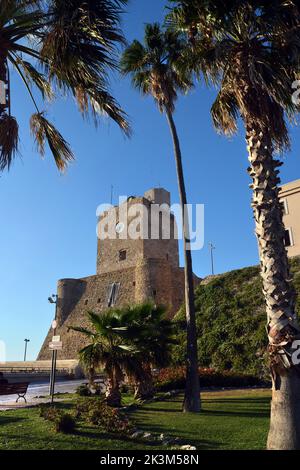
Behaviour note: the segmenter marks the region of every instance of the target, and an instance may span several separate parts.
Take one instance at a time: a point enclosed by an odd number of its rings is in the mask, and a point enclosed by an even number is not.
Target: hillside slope
[[[247,372],[265,376],[267,372],[265,353],[267,343],[266,328],[266,317],[262,287],[259,271],[259,267],[249,267],[204,280],[196,290],[196,308],[197,318],[199,361],[201,366],[222,369],[233,369],[239,372]],[[181,325],[178,329],[178,334],[179,345],[174,347],[173,355],[174,363],[182,363],[182,359],[185,355],[184,308],[182,308],[175,318]],[[300,293],[300,257],[291,260],[291,268],[294,279],[294,284],[298,293]],[[298,296],[296,311],[300,313],[300,296]]]

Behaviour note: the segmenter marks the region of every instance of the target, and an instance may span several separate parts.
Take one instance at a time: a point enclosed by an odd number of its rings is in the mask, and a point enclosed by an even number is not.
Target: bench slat
[[[0,395],[7,395],[22,394],[26,394],[29,384],[30,383],[16,383],[12,384],[0,384]]]

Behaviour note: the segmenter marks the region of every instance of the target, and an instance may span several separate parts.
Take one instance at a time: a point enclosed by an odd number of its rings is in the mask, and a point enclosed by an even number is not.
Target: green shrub
[[[84,397],[91,396],[91,392],[88,386],[89,385],[83,384],[81,385],[79,385],[76,390],[76,394],[82,397]]]
[[[213,369],[207,369],[199,368],[199,375],[200,383],[202,388],[211,387],[223,387],[221,388],[239,387],[256,386],[269,385],[269,383],[262,380],[253,375],[236,373],[232,371],[217,371]],[[160,371],[156,377],[155,386],[157,391],[167,391],[180,389],[184,389],[186,384],[185,373],[185,367],[178,367],[174,368],[167,368]]]
[[[262,284],[258,267],[252,267],[230,272],[212,279],[198,286],[195,295],[196,319],[198,338],[197,342],[199,361],[202,367],[211,368],[219,370],[232,370],[239,373],[245,373],[263,378],[268,378],[269,374],[265,360],[266,354],[266,347],[268,342],[265,328],[266,322],[265,302],[262,292]],[[186,357],[186,336],[184,307],[174,319],[178,322],[176,337],[178,344],[173,347],[173,365],[184,365]]]
[[[41,417],[48,421],[55,422],[58,418],[60,416],[60,412],[58,408],[50,404],[43,404],[41,405],[40,406],[40,417]]]
[[[203,282],[197,288],[195,294],[196,319],[198,338],[198,347],[199,363],[204,367],[220,370],[230,370],[240,373],[246,373],[268,380],[270,375],[266,359],[267,357],[266,349],[268,342],[266,331],[266,311],[259,266],[255,266],[232,271]],[[186,358],[186,342],[185,315],[184,306],[175,318],[177,325],[177,344],[173,348],[173,365],[184,365]],[[296,292],[300,293],[300,257],[295,257],[290,260],[291,271]],[[300,313],[300,296],[297,295],[296,312]]]
[[[58,416],[55,422],[55,426],[56,432],[60,432],[65,434],[69,434],[73,432],[74,432],[76,424],[75,420],[74,419],[71,415],[67,413],[63,413]]]
[[[122,411],[109,407],[102,398],[95,397],[93,398],[83,398],[77,401],[76,407],[77,417],[96,426],[98,426],[108,432],[124,434],[128,433],[132,428],[130,421]]]
[[[64,413],[56,407],[52,405],[48,404],[41,404],[40,407],[40,416],[46,420],[54,423],[56,432],[68,433],[72,433],[74,431],[76,424],[75,420],[70,414]]]

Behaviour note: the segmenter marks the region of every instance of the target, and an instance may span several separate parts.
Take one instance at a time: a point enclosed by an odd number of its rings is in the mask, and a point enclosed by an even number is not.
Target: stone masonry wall
[[[140,303],[147,300],[152,300],[156,303],[165,305],[168,309],[170,318],[177,312],[184,300],[184,274],[183,269],[170,267],[167,261],[151,259],[140,262],[136,267],[94,276],[78,280],[63,280],[58,282],[58,315],[59,325],[56,333],[61,336],[63,343],[63,350],[58,352],[58,359],[77,359],[79,350],[86,345],[86,338],[81,334],[67,329],[71,326],[90,327],[86,315],[89,310],[99,314],[107,309],[108,292],[110,284],[114,282],[121,283],[116,305],[117,307]],[[45,340],[37,360],[48,360],[52,357],[48,346],[52,336],[52,331],[50,330]],[[197,277],[194,282],[197,283]]]

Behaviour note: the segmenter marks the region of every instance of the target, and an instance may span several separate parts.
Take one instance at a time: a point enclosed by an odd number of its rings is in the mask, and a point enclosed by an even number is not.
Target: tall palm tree
[[[138,356],[141,366],[133,375],[133,379],[135,383],[135,398],[142,400],[152,398],[154,394],[154,387],[152,371],[153,367],[160,368],[169,365],[171,358],[171,345],[176,343],[173,335],[174,331],[174,325],[172,321],[166,318],[166,308],[162,306],[157,306],[150,303],[145,303],[129,307],[125,310],[123,319],[126,329],[123,333],[123,337],[139,352]]]
[[[191,252],[189,248],[190,237],[189,232],[189,223],[187,210],[187,201],[180,144],[179,138],[173,116],[178,92],[186,93],[192,86],[189,74],[180,65],[181,54],[185,47],[185,41],[176,33],[161,30],[160,24],[146,24],[145,31],[144,45],[136,40],[125,50],[121,60],[121,68],[124,74],[132,75],[132,85],[146,95],[151,95],[157,104],[160,111],[166,115],[170,128],[173,141],[182,213],[184,246],[185,272],[185,295],[187,330],[187,383],[184,406],[184,411],[200,411],[200,396],[198,370],[197,347],[192,260]]]
[[[18,149],[18,124],[16,118],[11,115],[13,89],[11,88],[10,69],[16,70],[32,100],[35,111],[31,118],[30,124],[39,152],[44,155],[46,141],[49,146],[59,170],[63,170],[74,157],[69,145],[51,122],[47,119],[44,111],[40,109],[32,87],[40,92],[42,101],[53,98],[61,93],[75,97],[83,117],[91,115],[96,124],[103,113],[112,118],[127,134],[129,130],[126,116],[109,91],[108,80],[108,71],[117,69],[116,54],[118,45],[123,44],[124,40],[120,27],[121,6],[127,4],[126,0],[3,0],[0,3],[0,170],[9,169]]]
[[[88,344],[79,353],[80,362],[88,372],[90,377],[93,378],[94,374],[102,368],[107,376],[106,402],[110,406],[121,407],[121,398],[120,385],[124,377],[124,372],[131,376],[138,373],[140,366],[137,356],[138,352],[135,347],[124,340],[120,332],[125,330],[126,326],[124,320],[124,311],[115,309],[112,309],[99,315],[92,312],[88,312],[88,318],[91,325],[91,329],[78,327],[69,328],[86,336]]]
[[[202,72],[208,79],[212,78],[219,87],[219,92],[212,109],[213,122],[218,130],[230,136],[237,131],[237,121],[240,116],[245,126],[250,165],[249,172],[252,179],[253,200],[252,205],[254,213],[261,265],[261,271],[268,321],[269,353],[273,384],[271,423],[268,441],[268,449],[300,449],[300,380],[299,367],[292,362],[293,342],[300,336],[300,330],[295,309],[295,291],[292,283],[285,243],[285,232],[282,206],[280,202],[280,188],[279,167],[283,164],[275,156],[275,152],[287,150],[290,145],[289,134],[286,119],[291,118],[298,112],[299,108],[292,98],[292,85],[299,72],[300,34],[300,9],[298,2],[281,0],[257,1],[186,0],[177,1],[171,22],[177,27],[185,27],[193,37],[191,49],[193,53],[192,66],[200,76]]]

